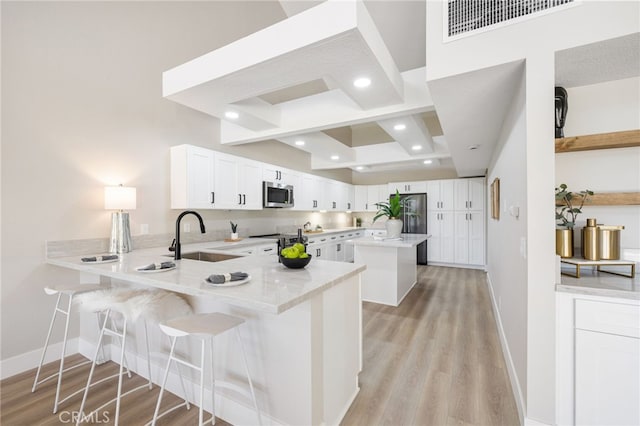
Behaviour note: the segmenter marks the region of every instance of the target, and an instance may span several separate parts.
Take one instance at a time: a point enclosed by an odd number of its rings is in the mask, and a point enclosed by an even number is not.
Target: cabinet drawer
[[[614,303],[577,299],[575,302],[575,320],[576,328],[581,329],[614,334],[631,337],[640,338],[640,306],[627,304]]]

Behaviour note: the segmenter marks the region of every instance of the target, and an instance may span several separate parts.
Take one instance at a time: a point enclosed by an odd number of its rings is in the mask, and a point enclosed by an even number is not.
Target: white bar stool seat
[[[261,425],[261,418],[252,381],[249,372],[246,356],[240,335],[238,326],[245,322],[244,319],[221,313],[206,313],[176,318],[159,324],[162,331],[172,338],[169,358],[163,379],[154,414],[151,424],[155,426],[158,419],[180,407],[185,406],[190,409],[188,401],[170,408],[159,414],[162,398],[172,361],[194,369],[200,373],[199,412],[199,425],[210,422],[215,425],[215,389],[213,340],[215,336],[235,328],[237,337],[241,350],[242,357],[250,391],[250,395],[255,409],[259,424]],[[195,365],[175,356],[175,349],[177,337],[192,336],[201,340],[200,366]],[[205,350],[207,340],[210,344],[211,368],[212,416],[205,422],[203,422]],[[247,394],[243,390],[238,388],[239,392]]]
[[[191,313],[191,308],[185,300],[173,293],[161,290],[142,290],[122,288],[113,288],[108,290],[100,291],[78,298],[84,309],[96,312],[103,311],[105,316],[83,397],[76,424],[92,419],[94,414],[115,401],[116,409],[114,420],[116,426],[119,421],[121,398],[145,387],[152,389],[151,373],[150,352],[147,329],[147,321],[158,322]],[[125,354],[127,330],[128,323],[134,322],[143,318],[147,353],[148,383],[122,393],[122,378],[125,373],[126,359]],[[99,350],[105,334],[116,337],[121,341],[119,373],[100,380],[95,383],[91,383],[95,368]],[[83,414],[89,390],[92,386],[118,376],[116,397],[87,414]],[[123,319],[122,326],[119,330],[113,317],[114,314],[119,314]],[[126,374],[130,375],[127,368]]]
[[[66,368],[64,367],[68,334],[72,305],[76,295],[83,294],[103,289],[106,287],[95,284],[71,284],[69,285],[58,285],[45,287],[44,290],[47,295],[57,295],[57,299],[51,320],[32,388],[32,392],[36,391],[38,385],[52,378],[57,377],[57,382],[53,410],[54,415],[58,410],[58,406],[81,391],[75,392],[60,400],[60,392],[63,373],[87,364],[91,361],[88,360],[80,362]],[[56,318],[58,313],[66,317],[63,340],[58,372],[55,373],[41,380],[39,378],[49,344]],[[61,304],[63,295],[67,296],[67,304],[66,308]]]

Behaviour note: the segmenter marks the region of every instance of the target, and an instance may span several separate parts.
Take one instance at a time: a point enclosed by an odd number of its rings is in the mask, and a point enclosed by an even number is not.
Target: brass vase
[[[562,229],[556,229],[556,254],[561,256],[563,258],[570,258],[574,256],[573,243],[573,237],[574,233],[572,228],[564,228]]]

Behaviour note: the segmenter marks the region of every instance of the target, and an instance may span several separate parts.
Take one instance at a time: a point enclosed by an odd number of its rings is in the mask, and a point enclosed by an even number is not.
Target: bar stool
[[[77,295],[94,291],[104,289],[104,286],[93,284],[74,284],[72,285],[58,285],[45,287],[44,290],[47,295],[57,295],[57,299],[40,359],[32,388],[32,393],[36,391],[38,385],[52,378],[57,377],[56,393],[54,402],[53,413],[57,413],[58,406],[81,391],[78,391],[69,395],[60,401],[60,392],[63,373],[87,364],[91,361],[82,361],[64,369],[69,324],[71,311],[74,298]],[[64,329],[64,334],[58,372],[55,373],[41,380],[39,378],[49,344],[56,318],[58,313],[66,317]],[[66,311],[62,303],[62,297],[64,294],[67,298],[67,302]]]
[[[181,364],[200,372],[199,409],[199,425],[210,422],[215,425],[215,399],[214,354],[213,341],[214,337],[228,330],[235,328],[250,389],[250,394],[258,419],[258,424],[262,424],[252,381],[249,372],[247,361],[238,326],[244,323],[244,319],[220,313],[206,313],[172,319],[159,325],[162,331],[172,338],[169,358],[163,379],[154,414],[151,424],[155,426],[157,419],[182,406],[190,407],[188,400],[164,411],[163,413],[159,414],[162,398],[172,361],[176,361],[176,365]],[[175,356],[175,349],[177,337],[192,336],[201,340],[200,366],[195,365]],[[210,343],[211,371],[212,417],[205,422],[203,421],[205,349],[207,341]],[[231,387],[248,396],[245,390],[226,384]]]
[[[147,329],[147,321],[158,322],[191,313],[191,308],[184,299],[173,293],[161,290],[134,290],[122,288],[116,288],[106,291],[99,291],[79,298],[84,309],[96,312],[103,311],[105,315],[92,363],[76,423],[78,426],[84,419],[92,419],[93,414],[116,401],[116,410],[114,418],[115,425],[118,426],[121,398],[143,388],[152,389],[151,373],[150,352]],[[144,326],[147,361],[148,383],[122,393],[122,384],[126,360],[125,356],[127,329],[128,323],[134,323],[140,318],[144,320]],[[100,347],[105,335],[117,337],[121,342],[119,368],[118,373],[91,384]],[[116,397],[97,408],[85,416],[84,411],[88,394],[91,387],[118,376]],[[114,319],[114,315],[122,316],[122,326],[119,330]],[[183,383],[183,391],[186,393]]]

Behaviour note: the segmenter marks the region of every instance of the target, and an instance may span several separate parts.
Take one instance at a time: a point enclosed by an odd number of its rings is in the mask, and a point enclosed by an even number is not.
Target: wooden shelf
[[[633,130],[629,131],[624,131],[589,135],[569,137],[555,139],[555,153],[561,153],[583,151],[605,149],[635,147],[640,146],[640,130]]]
[[[615,205],[619,206],[622,205],[640,205],[640,192],[611,192],[609,193],[596,193],[592,196],[590,196],[588,201],[585,204],[585,206],[600,206]],[[561,203],[557,204],[561,206]]]

